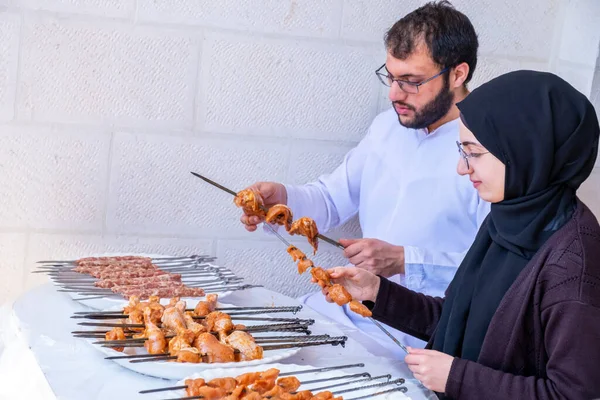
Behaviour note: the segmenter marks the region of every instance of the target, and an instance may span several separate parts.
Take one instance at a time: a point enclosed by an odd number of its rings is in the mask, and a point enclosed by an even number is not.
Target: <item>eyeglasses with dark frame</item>
[[[469,158],[477,158],[481,156],[489,153],[489,151],[487,152],[473,153],[466,153],[463,148],[463,143],[456,141],[459,153],[464,160],[466,164],[468,170],[470,169]]]
[[[403,80],[399,79],[393,78],[387,69],[385,64],[384,64],[375,71],[377,76],[381,82],[383,84],[388,87],[392,86],[395,81],[403,91],[410,94],[418,94],[420,86],[425,84],[440,76],[446,72],[451,68],[447,67],[443,69],[437,74],[425,80],[418,83]],[[384,69],[385,73],[381,71]]]

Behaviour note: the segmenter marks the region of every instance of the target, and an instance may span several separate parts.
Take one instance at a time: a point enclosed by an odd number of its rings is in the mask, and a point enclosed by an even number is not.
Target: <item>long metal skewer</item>
[[[377,321],[373,318],[372,317],[368,317],[370,321],[374,323],[381,331],[394,341],[394,343],[398,345],[401,348],[408,354],[408,349],[401,343],[386,329]],[[281,241],[289,247],[291,244],[282,236],[270,225],[265,223],[265,224],[280,240]]]
[[[282,377],[294,375],[299,375],[309,373],[327,372],[341,369],[356,368],[356,367],[361,368],[365,366],[362,362],[358,364],[353,364],[336,366],[320,368],[281,373],[277,376]],[[164,388],[151,389],[139,391],[140,394],[146,394],[167,391],[178,390],[187,388],[187,385],[179,385],[181,386],[163,387]]]
[[[195,172],[191,172],[191,174],[218,188],[234,196],[237,196],[237,193],[232,190],[221,185]],[[330,244],[343,250],[345,247],[338,242],[326,236],[319,233],[317,237]]]

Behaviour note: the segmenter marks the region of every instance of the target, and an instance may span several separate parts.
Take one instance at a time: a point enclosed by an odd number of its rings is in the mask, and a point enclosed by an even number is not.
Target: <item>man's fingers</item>
[[[368,260],[368,259],[363,252],[361,252],[349,258],[349,260],[353,265],[357,267],[364,262]],[[363,266],[363,268],[364,270],[366,266]]]
[[[366,244],[364,241],[356,241],[356,242],[348,246],[344,249],[344,256],[349,259],[356,256],[357,255],[362,251]]]
[[[342,246],[347,247],[353,244],[358,242],[361,239],[348,239],[340,238],[339,241],[340,244],[342,244]]]
[[[258,217],[256,216],[252,216],[248,218],[250,224],[255,225],[259,224],[261,221],[262,220]]]

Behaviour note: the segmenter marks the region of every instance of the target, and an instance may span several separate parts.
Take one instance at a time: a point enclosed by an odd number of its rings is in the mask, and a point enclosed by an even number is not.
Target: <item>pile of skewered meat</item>
[[[264,399],[281,400],[343,400],[343,397],[334,397],[331,392],[326,391],[315,394],[307,390],[296,392],[302,383],[294,376],[278,377],[280,371],[274,367],[265,371],[245,373],[236,377],[218,378],[208,381],[201,378],[184,380],[188,397],[201,397],[206,400],[215,400],[219,399],[228,400],[260,400]]]
[[[97,287],[109,289],[114,293],[120,294],[127,298],[135,296],[145,300],[151,296],[166,297],[204,297],[204,289],[188,287],[182,282],[180,274],[174,274],[161,270],[153,263],[151,258],[136,256],[118,256],[116,257],[92,257],[79,259],[74,262],[75,266],[72,271],[88,275],[100,279],[93,284]]]
[[[282,225],[290,235],[301,235],[307,237],[309,243],[313,249],[313,254],[316,254],[318,247],[318,229],[314,220],[307,217],[303,217],[293,222],[292,211],[286,205],[280,204],[274,205],[267,209],[261,196],[258,192],[252,189],[246,189],[239,192],[234,199],[234,203],[239,207],[243,209],[245,213],[250,216],[257,216],[264,219],[268,223]]]
[[[313,262],[301,251],[297,247],[293,246],[288,247],[287,251],[295,262],[298,262],[298,270],[299,274],[303,274],[307,269],[311,269],[310,273],[320,287],[327,290],[329,296],[339,307],[349,303],[349,306],[352,311],[364,317],[368,317],[372,316],[372,312],[364,305],[360,302],[352,299],[352,297],[342,285],[338,284],[332,284],[331,279],[327,271],[320,267],[315,267]]]
[[[250,334],[244,331],[245,325],[235,325],[228,314],[215,310],[218,296],[209,294],[206,301],[200,301],[192,311],[186,311],[186,303],[178,298],[172,298],[168,306],[161,305],[156,297],[151,297],[148,302],[140,302],[138,297],[133,296],[123,311],[128,316],[126,324],[143,324],[145,328],[128,328],[134,339],[145,339],[144,346],[148,353],[156,355],[163,354],[175,357],[178,362],[198,363],[202,362],[213,363],[245,361],[263,358],[263,351]],[[122,340],[126,338],[124,328],[116,327],[105,334],[105,340]],[[123,347],[112,347],[118,351],[122,351]],[[195,319],[201,319],[201,323],[196,322]]]

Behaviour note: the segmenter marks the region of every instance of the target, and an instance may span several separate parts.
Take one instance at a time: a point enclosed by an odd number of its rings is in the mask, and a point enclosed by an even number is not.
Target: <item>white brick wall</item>
[[[402,15],[423,4],[426,0],[304,0],[205,0],[0,0],[0,265],[0,304],[46,280],[42,275],[30,273],[37,259],[71,257],[100,252],[210,253],[250,281],[296,296],[313,289],[306,276],[299,276],[280,243],[259,233],[249,234],[238,223],[239,213],[229,197],[188,174],[190,170],[202,171],[236,190],[256,180],[275,180],[301,184],[335,168],[347,152],[362,136],[375,114],[389,107],[386,90],[372,74],[384,61],[383,33]],[[521,68],[556,71],[600,105],[600,66],[597,61],[600,38],[595,16],[600,15],[600,3],[595,0],[483,0],[454,0],[455,5],[472,18],[480,37],[481,52],[472,88],[503,72]],[[581,197],[600,215],[600,167],[582,187]],[[327,266],[344,263],[338,250],[323,243],[316,261]],[[352,237],[360,233],[355,219],[330,235]],[[308,251],[305,241],[292,240]]]

